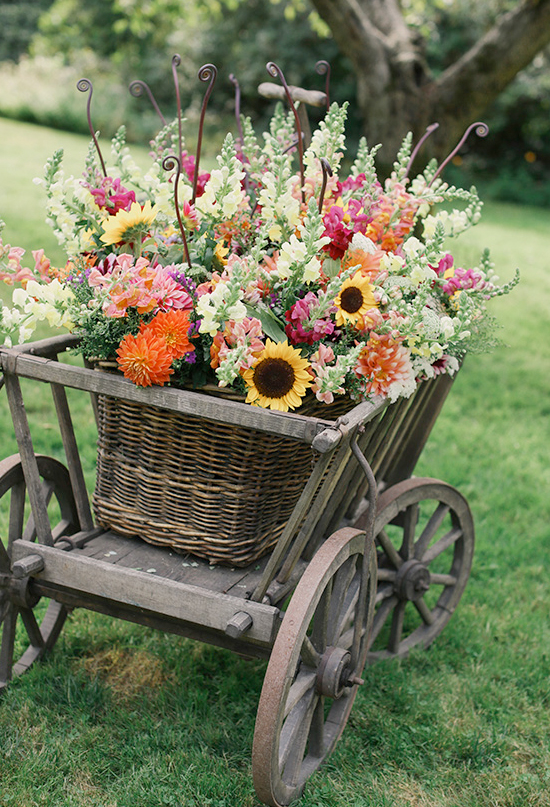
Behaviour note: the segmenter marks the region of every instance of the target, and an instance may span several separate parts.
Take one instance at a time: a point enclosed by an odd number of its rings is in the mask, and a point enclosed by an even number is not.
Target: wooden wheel
[[[365,662],[376,591],[376,559],[372,538],[366,540],[365,533],[351,528],[344,528],[335,533],[324,543],[306,569],[290,601],[271,654],[260,699],[255,729],[252,757],[254,783],[259,799],[273,807],[282,807],[300,796],[308,778],[332,751],[347,721],[358,687]]]
[[[459,601],[469,577],[474,549],[474,527],[470,510],[464,497],[452,486],[433,478],[406,479],[384,491],[379,498],[375,530],[378,559],[378,587],[375,613],[368,657],[369,661],[406,656],[415,645],[427,647],[447,624]]]
[[[11,553],[13,541],[22,538],[31,541],[36,541],[36,533],[26,494],[26,486],[21,463],[17,454],[0,462],[0,498],[7,528],[2,530],[3,534],[0,543],[0,692],[13,677],[22,674],[53,646],[61,630],[67,615],[66,607],[54,601],[33,594],[32,580],[15,578],[11,572]],[[56,460],[45,456],[38,456],[37,460],[54,539],[79,531],[78,520],[68,472],[64,466]]]

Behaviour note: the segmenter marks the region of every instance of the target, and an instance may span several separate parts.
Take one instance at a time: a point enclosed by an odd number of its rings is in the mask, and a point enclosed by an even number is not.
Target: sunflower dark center
[[[352,286],[342,290],[340,297],[340,304],[342,309],[348,313],[354,313],[358,311],[363,304],[363,294],[359,288]]]
[[[286,360],[278,358],[266,358],[259,363],[255,369],[253,377],[255,387],[261,395],[271,398],[279,398],[283,397],[292,389],[295,379],[295,374],[293,368]]]

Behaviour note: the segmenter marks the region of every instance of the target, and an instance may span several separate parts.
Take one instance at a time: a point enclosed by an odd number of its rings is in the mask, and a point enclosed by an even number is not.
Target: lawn
[[[476,550],[471,578],[456,613],[428,651],[415,650],[407,660],[368,666],[350,721],[332,757],[308,784],[300,807],[550,807],[550,212],[539,209],[487,204],[482,223],[465,236],[460,255],[463,262],[476,262],[482,247],[489,246],[501,280],[509,280],[518,266],[523,280],[510,296],[493,301],[503,345],[490,354],[470,356],[458,376],[415,472],[440,478],[454,485],[468,498],[476,521]],[[0,705],[0,807],[258,807],[250,777],[250,756],[255,716],[265,665],[220,650],[83,611],[74,612],[49,658],[9,687]],[[76,172],[86,150],[86,139],[0,120],[1,217],[7,222],[6,240],[29,247],[47,245],[53,257],[55,246],[42,229],[40,193],[30,182],[59,142],[65,143],[69,170]],[[37,429],[37,449],[61,456],[51,406],[38,395],[29,399],[29,417]],[[85,397],[76,399],[86,474],[92,485],[94,447]],[[5,456],[15,450],[4,392],[0,392],[0,418]]]

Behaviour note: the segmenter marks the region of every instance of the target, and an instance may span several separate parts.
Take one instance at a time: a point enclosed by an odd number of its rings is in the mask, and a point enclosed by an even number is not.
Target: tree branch
[[[481,114],[523,68],[529,64],[540,50],[550,43],[550,0],[524,0],[516,8],[500,17],[493,27],[463,56],[443,73],[432,85],[429,91],[432,109],[442,111],[444,119],[450,109],[465,122],[470,121]]]

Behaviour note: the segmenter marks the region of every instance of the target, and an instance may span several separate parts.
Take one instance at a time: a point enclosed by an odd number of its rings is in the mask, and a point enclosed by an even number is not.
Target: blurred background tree
[[[205,87],[196,79],[199,65],[213,61],[220,71],[208,114],[213,149],[219,147],[225,127],[232,126],[234,90],[227,77],[233,72],[241,86],[244,112],[260,127],[273,107],[257,94],[257,84],[269,79],[264,66],[269,59],[279,63],[289,82],[322,90],[325,80],[314,72],[317,59],[330,61],[332,72],[331,93],[333,100],[357,99],[350,111],[350,152],[361,133],[372,143],[387,143],[386,163],[409,128],[418,138],[427,124],[437,120],[441,125],[431,145],[440,155],[456,142],[468,122],[483,116],[492,132],[484,142],[473,138],[461,153],[461,182],[474,181],[493,197],[540,204],[550,201],[550,53],[545,46],[550,39],[550,0],[401,0],[325,0],[86,0],[41,0],[35,3],[9,2],[0,4],[0,78],[3,87],[0,114],[86,132],[85,103],[73,87],[82,74],[94,80],[94,125],[108,136],[124,121],[132,138],[143,141],[156,131],[159,122],[147,100],[130,98],[126,85],[136,77],[147,81],[167,118],[175,112],[170,59],[177,51],[183,59],[178,72],[190,147],[194,146],[195,121]]]

